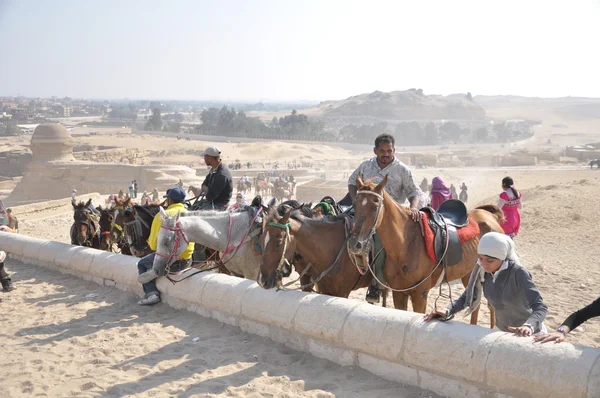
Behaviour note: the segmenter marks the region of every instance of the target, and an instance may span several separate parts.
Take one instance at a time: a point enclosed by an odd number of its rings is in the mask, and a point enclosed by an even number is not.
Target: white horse
[[[160,212],[162,226],[157,237],[157,248],[153,268],[159,276],[163,273],[158,270],[164,270],[167,264],[176,261],[187,247],[187,241],[203,245],[209,248],[220,252],[221,259],[227,269],[234,275],[253,280],[257,279],[262,258],[254,249],[254,236],[259,236],[262,230],[261,225],[255,222],[250,226],[253,215],[247,211],[236,213],[209,211],[198,211],[168,216],[161,207]]]

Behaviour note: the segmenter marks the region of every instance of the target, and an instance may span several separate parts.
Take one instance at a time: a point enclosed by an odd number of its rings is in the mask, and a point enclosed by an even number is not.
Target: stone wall
[[[253,281],[207,272],[174,285],[164,278],[157,280],[164,302],[177,309],[185,309],[273,340],[294,349],[347,366],[357,366],[386,379],[423,388],[444,396],[461,397],[541,397],[600,398],[600,349],[562,344],[533,345],[531,340],[458,322],[424,324],[420,314],[379,307],[353,300],[303,292],[264,290]],[[137,281],[137,258],[8,233],[0,233],[0,245],[11,257],[28,263],[53,269],[101,284],[142,295],[141,285]]]

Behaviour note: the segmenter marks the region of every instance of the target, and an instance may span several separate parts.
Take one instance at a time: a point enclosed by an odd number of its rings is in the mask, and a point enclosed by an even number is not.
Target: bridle
[[[91,246],[94,236],[99,235],[100,229],[99,223],[95,231],[92,224],[91,214],[89,210],[85,209],[76,209],[74,212],[74,225],[85,225],[87,228],[87,233],[85,239],[81,245],[90,244]],[[85,220],[82,219],[82,216],[85,217]],[[79,216],[76,219],[75,215]],[[79,235],[79,232],[76,234]]]
[[[384,208],[384,197],[383,195],[373,191],[363,190],[359,190],[356,195],[355,204],[358,200],[359,195],[371,195],[376,197],[380,199],[380,201],[376,210],[374,220],[368,238],[365,240],[368,241],[375,235],[381,214],[381,213]]]
[[[181,227],[181,223],[178,221],[174,227],[169,227],[164,225],[160,225],[163,229],[175,232],[175,239],[173,247],[170,253],[166,255],[156,252],[156,256],[167,258],[167,263],[165,269],[166,274],[169,274],[171,265],[175,262],[184,259],[177,255],[177,253],[181,245],[182,240],[186,242],[189,246],[189,241],[185,233]]]

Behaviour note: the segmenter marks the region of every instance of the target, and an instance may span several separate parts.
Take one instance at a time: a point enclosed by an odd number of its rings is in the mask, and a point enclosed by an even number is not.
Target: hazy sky
[[[76,0],[0,0],[0,95],[65,96],[92,98],[225,99],[257,100],[262,99],[338,99],[365,92],[423,88],[426,94],[446,94],[469,91],[475,94],[510,94],[532,96],[600,96],[600,0],[523,1],[459,0],[426,1],[282,0],[193,0],[147,1],[119,0],[88,1]]]

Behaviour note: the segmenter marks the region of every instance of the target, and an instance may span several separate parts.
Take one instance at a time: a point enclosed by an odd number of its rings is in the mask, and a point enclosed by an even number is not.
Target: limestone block
[[[485,393],[480,390],[473,384],[471,384],[463,379],[457,379],[450,377],[440,375],[436,373],[420,370],[418,371],[419,379],[419,387],[432,391],[442,396],[466,398],[477,398],[484,397]],[[514,397],[520,397],[527,396],[522,393]]]
[[[95,249],[89,248],[83,248],[75,252],[71,257],[70,264],[65,267],[70,268],[82,274],[88,274],[92,276],[100,276],[93,273],[92,270],[92,264],[96,257],[106,253]]]
[[[347,319],[343,329],[343,343],[346,347],[355,349],[373,356],[394,362],[398,360],[404,344],[405,338],[405,332],[410,324],[411,320],[422,317],[421,315],[409,312],[375,306],[366,303],[358,306],[351,312]]]
[[[39,240],[28,236],[5,232],[0,232],[0,245],[3,251],[16,255],[25,257],[25,249],[29,246],[36,246]]]
[[[79,246],[68,245],[65,249],[57,253],[54,262],[58,267],[68,269],[72,269],[72,261],[74,254],[78,252],[86,249],[85,247]],[[90,261],[91,264],[91,258]]]
[[[247,289],[243,298],[241,316],[245,318],[260,322],[264,324],[272,325],[286,329],[291,329],[293,325],[293,319],[300,305],[300,299],[308,294],[307,293],[294,291],[287,291],[265,290],[256,283]]]
[[[308,338],[308,351],[314,356],[332,361],[343,366],[347,366],[354,365],[356,361],[356,354],[355,352],[342,347],[325,340]]]
[[[587,398],[591,398],[600,397],[600,357],[598,357],[592,370],[588,378]]]
[[[485,366],[489,351],[496,340],[502,336],[503,332],[490,333],[489,329],[470,325],[459,322],[451,322],[447,323],[437,322],[424,323],[421,315],[412,321],[406,332],[403,352],[400,358],[403,363],[428,370],[439,374],[481,383],[485,383]]]
[[[48,264],[55,264],[55,260],[58,254],[72,246],[70,245],[59,242],[52,241],[48,241],[40,247],[38,254],[38,258],[39,260]]]
[[[486,367],[488,386],[499,389],[503,393],[517,396],[522,395],[526,392],[535,397],[563,396],[574,397],[586,397],[589,382],[588,375],[591,375],[593,366],[600,360],[600,350],[595,348],[576,346],[567,343],[557,344],[534,344],[531,338],[521,338],[506,334],[497,339],[491,349]]]
[[[387,361],[383,359],[358,352],[358,366],[372,373],[385,379],[405,384],[416,386],[418,385],[418,374],[417,369],[400,364]]]
[[[39,259],[38,255],[40,250],[43,245],[44,244],[48,242],[47,240],[42,240],[36,239],[36,240],[26,244],[25,245],[23,249],[23,256],[34,261]]]
[[[313,294],[306,294],[299,300],[300,304],[293,321],[294,325],[292,330],[317,339],[323,339],[341,345],[343,344],[342,334],[342,330],[347,317],[354,308],[362,304],[357,301],[323,295]]]
[[[239,326],[242,331],[249,333],[255,334],[262,337],[270,337],[270,330],[269,326],[262,323],[247,319],[241,318],[239,320]]]
[[[210,310],[214,310],[237,317],[241,314],[242,301],[245,290],[255,282],[243,279],[220,274],[214,274],[207,282],[204,287],[202,292],[200,304],[205,308]],[[231,319],[226,322],[231,324]]]
[[[157,285],[160,291],[185,302],[199,304],[201,301],[203,291],[206,284],[216,273],[206,272],[193,276],[190,278],[174,284],[166,278],[159,278]]]
[[[105,279],[113,279],[114,277],[115,270],[120,267],[119,260],[122,255],[118,254],[94,249],[93,260],[90,265],[89,272],[93,275]]]
[[[137,267],[138,258],[132,256],[122,255],[118,255],[111,261],[116,264],[113,269],[113,275],[111,279],[118,284],[129,285],[134,285],[139,284],[137,281],[138,272]]]

